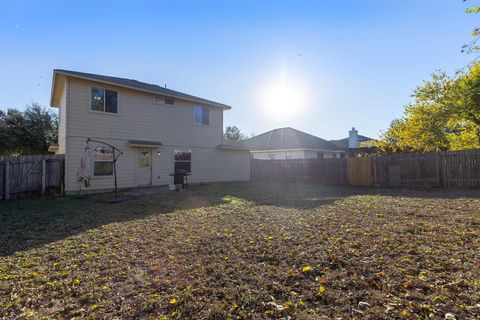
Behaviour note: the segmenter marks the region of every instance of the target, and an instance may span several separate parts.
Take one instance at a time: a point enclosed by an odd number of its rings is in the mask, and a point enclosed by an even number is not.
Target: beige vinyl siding
[[[250,179],[250,155],[248,151],[232,150],[225,150],[213,148],[199,148],[180,146],[163,146],[159,148],[152,148],[152,185],[164,185],[173,183],[173,177],[169,176],[173,171],[174,160],[173,155],[175,149],[188,149],[192,151],[192,174],[189,178],[189,182],[194,183],[221,181],[242,181]],[[137,187],[136,173],[137,163],[137,148],[130,147],[127,140],[119,140],[105,139],[105,142],[112,144],[119,148],[123,153],[119,158],[117,162],[117,182],[119,188]],[[66,190],[70,192],[78,190],[80,186],[76,180],[76,173],[85,146],[86,138],[74,138],[70,137],[68,140],[68,161],[66,161]],[[91,184],[91,189],[112,189],[114,185],[114,176],[102,176],[100,177],[92,177]],[[96,144],[91,142],[90,147],[92,150]],[[91,165],[93,169],[93,157]]]
[[[305,159],[317,159],[318,157],[318,153],[323,153],[323,158],[326,159],[336,158],[340,158],[340,154],[344,153],[345,152],[331,151],[312,151],[309,150],[305,151]]]
[[[260,152],[253,152],[253,157],[254,159],[263,160],[270,160],[272,159],[276,160],[295,159],[304,159],[305,157],[305,151],[303,150],[292,150],[290,151],[274,151],[268,152],[270,151]]]
[[[65,146],[66,130],[66,126],[67,120],[66,115],[67,107],[66,109],[67,99],[67,85],[65,85],[62,94],[61,102],[59,107],[58,114],[59,119],[58,136],[58,142],[59,148],[57,153],[62,154],[66,153],[65,152]]]
[[[78,137],[89,136],[106,139],[110,138],[130,140],[130,139],[160,141],[166,145],[181,145],[195,147],[214,147],[221,143],[223,128],[223,109],[210,107],[210,126],[199,126],[193,124],[193,111],[194,103],[179,100],[175,100],[175,105],[171,106],[154,103],[154,95],[127,89],[113,87],[75,79],[71,79],[69,87],[69,121],[68,135]],[[90,111],[91,86],[104,87],[118,92],[118,114],[112,114]]]
[[[137,149],[128,145],[128,140],[141,140],[160,141],[163,145],[159,148],[152,148],[152,185],[164,185],[173,183],[173,177],[169,176],[173,171],[173,150],[178,149],[192,149],[192,174],[188,180],[193,183],[220,181],[235,181],[248,180],[250,176],[250,155],[248,151],[224,150],[215,148],[222,142],[223,126],[223,109],[209,106],[210,126],[193,125],[193,109],[196,104],[179,100],[172,106],[154,103],[154,95],[127,89],[104,85],[69,77],[66,93],[67,108],[65,182],[67,192],[75,192],[81,187],[77,181],[76,174],[87,138],[102,140],[115,146],[123,152],[117,163],[117,180],[119,188],[137,187]],[[90,98],[92,86],[118,91],[118,114],[107,114],[90,111]],[[114,177],[92,177],[90,190],[105,189],[112,189],[114,185]],[[92,150],[95,144],[91,144]]]
[[[340,158],[340,154],[345,154],[341,151],[333,151],[311,150],[287,150],[283,151],[279,150],[273,150],[271,151],[253,151],[252,154],[254,159],[263,160],[269,160],[273,159],[277,160],[294,159],[318,159],[318,153],[320,152],[324,154],[324,158]]]

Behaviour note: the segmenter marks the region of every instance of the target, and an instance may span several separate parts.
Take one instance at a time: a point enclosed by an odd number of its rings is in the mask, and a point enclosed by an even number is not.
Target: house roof
[[[330,140],[329,142],[333,143],[343,148],[347,148],[348,150],[349,139],[348,137],[346,138],[335,140]],[[358,141],[359,143],[362,142],[373,140],[372,138],[361,135],[358,135]]]
[[[169,89],[153,84],[146,83],[131,79],[108,76],[60,69],[55,69],[53,73],[52,98],[52,106],[54,105],[53,100],[53,88],[55,85],[55,79],[57,75],[67,76],[109,84],[132,89],[141,91],[165,96],[179,99],[208,105],[218,107],[225,109],[231,109],[231,107],[227,105],[195,96]]]
[[[242,144],[252,150],[268,150],[301,149],[330,150],[335,151],[344,151],[345,149],[333,143],[307,133],[289,127],[272,130],[264,133],[243,141]]]
[[[243,143],[243,141],[225,141],[223,142],[215,148],[219,149],[236,150],[244,150],[249,151],[250,149],[248,146]]]

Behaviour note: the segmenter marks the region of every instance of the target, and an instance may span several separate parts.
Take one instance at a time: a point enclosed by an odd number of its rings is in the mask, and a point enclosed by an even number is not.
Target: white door
[[[149,148],[142,148],[137,150],[137,186],[146,186],[152,184],[152,150]]]

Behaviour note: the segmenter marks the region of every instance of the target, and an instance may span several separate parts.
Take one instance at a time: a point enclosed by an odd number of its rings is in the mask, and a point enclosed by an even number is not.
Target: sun
[[[306,110],[308,101],[308,91],[306,85],[297,78],[282,72],[280,76],[272,78],[266,82],[260,94],[261,98],[261,105],[262,109],[267,116],[279,120],[284,120],[296,117],[303,114]]]

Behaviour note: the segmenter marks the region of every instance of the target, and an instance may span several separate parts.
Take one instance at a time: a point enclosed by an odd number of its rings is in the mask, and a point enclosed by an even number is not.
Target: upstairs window
[[[154,99],[154,103],[157,104],[175,105],[175,101],[174,99],[160,96],[155,96]]]
[[[118,101],[118,93],[115,91],[102,88],[92,87],[91,92],[91,110],[96,111],[110,113],[117,113],[118,107],[117,109]]]
[[[197,106],[195,106],[194,109],[194,124],[199,125],[203,125],[208,126],[209,124],[209,108]]]
[[[104,146],[99,146],[94,149],[94,176],[109,176],[113,175],[113,152],[112,148]]]

